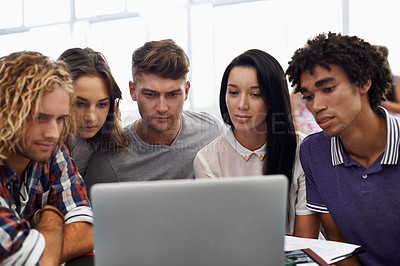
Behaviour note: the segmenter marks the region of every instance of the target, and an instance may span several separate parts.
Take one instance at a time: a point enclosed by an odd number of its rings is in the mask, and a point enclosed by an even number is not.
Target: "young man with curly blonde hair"
[[[74,132],[74,122],[70,114],[74,96],[71,78],[63,63],[58,63],[37,52],[23,51],[0,58],[0,203],[0,263],[7,265],[34,265],[39,264],[56,265],[93,250],[92,225],[93,216],[84,183],[64,146],[67,135]]]

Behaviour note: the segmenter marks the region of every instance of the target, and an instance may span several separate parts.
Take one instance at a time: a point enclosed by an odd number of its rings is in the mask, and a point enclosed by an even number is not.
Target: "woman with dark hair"
[[[220,109],[223,120],[232,128],[198,152],[194,162],[195,178],[211,178],[256,175],[283,174],[288,178],[289,186],[288,216],[286,234],[317,238],[319,230],[319,226],[314,213],[306,209],[305,184],[305,177],[298,158],[299,144],[304,136],[296,134],[292,120],[289,93],[286,79],[282,68],[276,59],[264,51],[253,49],[245,52],[237,57],[227,66],[222,79],[220,93]]]
[[[98,150],[108,151],[127,148],[128,142],[122,129],[119,103],[122,97],[121,91],[113,77],[109,66],[104,56],[90,48],[71,48],[62,53],[58,60],[63,61],[66,63],[74,81],[74,85],[76,97],[75,112],[77,127],[77,133],[78,137],[70,136],[67,142],[67,145],[71,152],[71,156],[77,164],[80,173],[84,178],[87,165],[93,153]]]

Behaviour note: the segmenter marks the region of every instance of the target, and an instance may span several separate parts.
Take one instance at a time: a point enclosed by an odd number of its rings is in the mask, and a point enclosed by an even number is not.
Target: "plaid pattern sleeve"
[[[20,180],[12,170],[6,164],[0,165],[0,265],[36,265],[40,259],[45,247],[44,237],[36,230],[31,228],[29,221],[37,210],[48,204],[55,206],[65,215],[65,224],[76,222],[84,222],[93,223],[93,214],[87,194],[85,184],[67,150],[64,145],[60,150],[45,163],[31,161],[27,168],[28,173],[25,185],[27,193],[27,201],[24,208],[21,208],[21,202],[20,198],[21,184]]]
[[[65,216],[65,224],[82,221],[86,222],[93,223],[93,214],[87,194],[85,183],[79,173],[76,165],[71,158],[64,145],[57,154],[51,159],[49,167],[49,177],[51,189],[49,191],[48,200],[47,204],[55,205]]]
[[[9,190],[5,181],[8,179],[4,176],[6,168],[0,165],[0,173],[2,178],[0,184],[0,265],[36,265],[39,261],[45,247],[45,241],[43,236],[37,231],[31,228],[29,222],[25,219],[20,219],[19,214],[12,208],[10,208],[10,199]]]

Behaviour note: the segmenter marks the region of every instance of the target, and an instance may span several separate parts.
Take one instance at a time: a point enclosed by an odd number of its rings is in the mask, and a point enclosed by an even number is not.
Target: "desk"
[[[94,255],[84,255],[79,257],[78,257],[69,261],[65,263],[65,266],[94,266]]]
[[[94,266],[94,255],[84,255],[69,261],[66,264],[65,262],[65,266]],[[347,263],[345,262],[350,261],[350,257],[346,259],[341,261],[342,262],[337,263],[338,266],[342,264],[343,263]],[[346,265],[347,264],[343,264],[344,265]],[[359,264],[354,264],[357,265]]]
[[[330,261],[329,258],[337,256],[337,255],[350,254],[361,246],[344,243],[332,241],[315,239],[301,238],[290,236],[285,236],[285,250],[293,250],[297,249],[310,248],[323,258],[325,260],[330,263],[336,262],[339,265],[348,261],[351,262],[351,258],[347,258],[343,260],[338,260]],[[69,261],[64,266],[94,266],[94,253],[89,253],[86,255],[84,255]],[[338,252],[340,254],[334,254]]]

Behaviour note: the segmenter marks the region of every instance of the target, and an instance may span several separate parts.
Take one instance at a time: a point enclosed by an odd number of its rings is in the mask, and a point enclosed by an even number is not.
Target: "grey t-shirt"
[[[92,155],[95,151],[95,149],[94,145],[89,142],[85,139],[84,139],[77,137],[72,143],[72,139],[68,139],[66,144],[70,152],[71,157],[77,166],[79,171],[80,175],[84,178],[86,174],[86,169]]]
[[[126,150],[114,152],[103,152],[99,151],[93,154],[86,171],[85,182],[89,192],[92,185],[96,183],[151,180],[180,179],[190,179],[194,178],[193,167],[193,160],[198,151],[213,140],[225,132],[226,127],[221,120],[208,113],[203,112],[183,111],[181,118],[181,127],[177,136],[170,146],[166,145],[150,145],[142,141],[134,129],[134,123],[128,125],[126,129],[131,139],[131,144]]]

